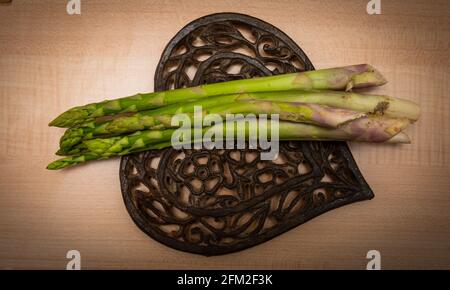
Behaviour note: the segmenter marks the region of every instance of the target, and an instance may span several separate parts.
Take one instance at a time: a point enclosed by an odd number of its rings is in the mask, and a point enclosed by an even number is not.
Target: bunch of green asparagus
[[[66,156],[49,164],[47,169],[59,169],[92,160],[98,160],[153,149],[158,149],[171,146],[171,137],[176,128],[171,121],[174,115],[183,113],[192,118],[195,108],[201,106],[203,114],[218,114],[222,116],[229,114],[279,114],[279,140],[331,140],[400,143],[410,143],[409,138],[403,131],[408,125],[418,120],[420,113],[420,107],[411,101],[380,95],[360,94],[350,91],[354,88],[364,88],[383,85],[387,80],[371,65],[363,64],[350,66],[226,82],[137,95],[75,107],[63,113],[50,122],[50,126],[68,128],[60,140],[60,147],[56,154]],[[232,125],[225,122],[212,125],[213,129],[223,130]]]

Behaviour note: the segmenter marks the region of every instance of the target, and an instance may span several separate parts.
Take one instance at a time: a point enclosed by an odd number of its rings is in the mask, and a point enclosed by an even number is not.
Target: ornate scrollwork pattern
[[[150,151],[123,157],[120,172],[123,197],[128,210],[136,224],[146,233],[160,242],[177,249],[207,255],[223,254],[243,249],[265,241],[333,208],[356,201],[373,198],[373,194],[360,173],[346,144],[342,142],[281,142],[279,156],[274,161],[260,160],[261,150],[219,150],[193,149],[175,150],[171,148]],[[179,32],[169,44],[163,54],[155,76],[155,89],[160,90],[245,78],[313,69],[312,65],[300,48],[288,37],[276,28],[262,21],[245,15],[225,13],[203,17],[189,24]]]

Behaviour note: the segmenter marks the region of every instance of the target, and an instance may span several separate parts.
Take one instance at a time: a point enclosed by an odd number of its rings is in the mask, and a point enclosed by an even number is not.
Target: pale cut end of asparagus
[[[368,64],[359,64],[361,65],[356,65],[348,67],[348,69],[353,70],[357,73],[352,76],[351,81],[347,83],[346,91],[350,91],[354,88],[363,88],[376,86],[380,86],[386,84],[387,82],[386,78],[377,70],[372,66]]]
[[[406,133],[402,132],[401,132],[396,135],[393,136],[393,137],[386,141],[386,143],[393,144],[411,144],[411,140],[409,136]]]
[[[369,116],[358,119],[347,124],[341,128],[341,129],[352,137],[348,139],[354,141],[373,142],[379,143],[380,142],[385,142],[391,139],[396,135],[403,131],[411,122],[406,118],[387,118],[376,116]]]

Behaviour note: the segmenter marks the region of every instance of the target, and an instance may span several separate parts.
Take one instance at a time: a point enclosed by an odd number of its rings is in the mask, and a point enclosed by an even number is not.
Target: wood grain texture
[[[449,56],[450,28],[450,1],[382,1],[382,14],[370,16],[365,11],[366,1],[255,1],[124,1],[112,0],[82,1],[81,15],[68,16],[65,9],[66,1],[36,1],[14,0],[10,5],[0,5],[0,265],[4,269],[65,269],[67,251],[74,248],[81,252],[83,268],[212,269],[231,268],[235,269],[348,268],[364,269],[367,262],[366,253],[372,249],[381,251],[383,269],[414,268],[450,268],[450,60]],[[376,194],[375,200],[350,205],[327,213],[266,243],[241,252],[219,257],[205,257],[176,251],[151,240],[136,227],[127,213],[121,197],[118,174],[119,160],[108,160],[57,172],[45,171],[46,164],[53,159],[62,129],[47,128],[48,121],[70,106],[152,90],[154,71],[163,48],[175,33],[190,21],[207,14],[224,11],[245,13],[270,22],[284,31],[302,47],[317,68],[369,62],[382,71],[390,82],[376,92],[417,101],[422,107],[422,119],[408,130],[414,144],[401,146],[381,146],[366,144],[350,144],[359,167]]]

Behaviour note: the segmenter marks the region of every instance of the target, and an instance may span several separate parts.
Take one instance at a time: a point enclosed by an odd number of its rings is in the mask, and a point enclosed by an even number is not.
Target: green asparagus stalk
[[[395,138],[410,122],[405,118],[389,118],[374,116],[364,117],[351,121],[336,129],[326,128],[309,124],[288,122],[283,121],[279,122],[279,136],[280,140],[330,140],[380,142],[408,142],[406,135],[401,134],[399,138]],[[91,160],[102,159],[153,149],[160,148],[161,144],[164,146],[170,146],[169,141],[174,131],[173,129],[158,131],[139,131],[133,134],[127,136],[87,140],[83,142],[88,150],[80,155],[63,158],[50,163],[47,168],[50,169],[59,169],[74,165]],[[227,123],[222,123],[213,126],[209,129],[226,131]],[[270,122],[267,128],[267,134],[270,138]],[[248,131],[246,131],[246,138],[248,138]]]
[[[168,129],[164,130],[156,130],[138,131],[128,135],[122,136],[118,136],[107,138],[97,138],[84,141],[75,145],[67,151],[61,149],[55,154],[65,156],[70,156],[90,153],[106,155],[111,154],[116,154],[116,148],[120,148],[119,152],[125,152],[124,144],[134,144],[129,149],[134,149],[134,147],[141,145],[143,141],[148,149],[154,149],[150,145],[164,142],[168,142],[175,129]],[[141,138],[142,141],[135,142]]]
[[[233,81],[172,90],[161,92],[147,93],[111,100],[107,100],[97,103],[93,103],[83,106],[75,107],[61,114],[57,118],[50,122],[49,126],[66,127],[72,127],[81,123],[86,119],[128,112],[135,112],[162,107],[171,104],[201,99],[212,96],[248,92],[258,92],[267,91],[323,89],[336,90],[349,90],[352,88],[358,88],[382,85],[387,82],[383,77],[376,69],[369,65],[365,64],[335,68],[312,71]]]
[[[420,107],[414,102],[408,100],[381,95],[366,94],[362,94],[351,92],[331,91],[311,90],[309,91],[286,91],[273,93],[269,92],[263,92],[251,94],[242,94],[237,98],[239,101],[252,100],[281,101],[279,102],[298,102],[302,103],[322,105],[365,113],[369,113],[392,118],[408,118],[412,124],[420,118]]]

